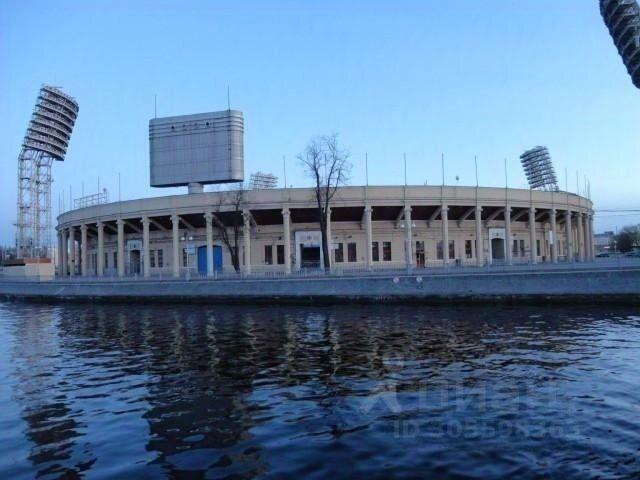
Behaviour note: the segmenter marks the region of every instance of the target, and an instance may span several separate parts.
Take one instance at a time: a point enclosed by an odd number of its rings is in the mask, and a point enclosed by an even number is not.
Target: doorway
[[[141,250],[131,250],[129,253],[129,274],[134,275],[139,275],[141,272]]]
[[[320,246],[305,246],[304,244],[300,244],[301,260],[301,268],[320,268]]]
[[[207,246],[200,246],[197,250],[197,263],[198,273],[203,274],[207,273]],[[213,245],[213,271],[222,271],[223,267],[222,254],[222,247],[218,245]]]
[[[493,261],[499,260],[504,260],[505,256],[505,243],[504,239],[500,238],[491,238],[491,249],[492,255],[491,257]]]

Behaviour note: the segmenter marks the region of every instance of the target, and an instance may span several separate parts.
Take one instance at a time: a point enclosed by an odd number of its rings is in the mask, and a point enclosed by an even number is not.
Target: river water
[[[371,478],[394,477],[451,478],[629,478],[640,474],[640,311],[636,308],[568,307],[347,307],[55,305],[0,302],[0,478],[283,478]]]

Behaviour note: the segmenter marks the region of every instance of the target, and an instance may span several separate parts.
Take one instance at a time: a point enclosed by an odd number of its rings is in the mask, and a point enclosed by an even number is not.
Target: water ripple
[[[638,310],[618,308],[414,307],[310,307],[306,308],[177,306],[59,305],[0,303],[0,429],[3,435],[0,463],[1,478],[277,478],[286,477],[387,478],[627,478],[640,475],[640,316]]]

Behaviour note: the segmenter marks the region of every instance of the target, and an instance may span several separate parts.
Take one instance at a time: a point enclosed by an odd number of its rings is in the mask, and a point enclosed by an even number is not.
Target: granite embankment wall
[[[14,282],[0,279],[0,297],[6,298],[57,301],[145,301],[228,303],[265,302],[275,303],[348,302],[419,302],[423,303],[521,301],[574,302],[624,302],[640,304],[640,268],[629,269],[529,272],[446,274],[345,277],[294,278],[230,280],[159,280],[112,281]]]

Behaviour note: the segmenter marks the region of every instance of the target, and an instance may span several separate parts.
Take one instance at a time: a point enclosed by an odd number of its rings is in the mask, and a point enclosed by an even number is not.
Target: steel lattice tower
[[[600,8],[601,14],[617,49],[634,84],[638,88],[640,88],[640,7],[636,0],[600,0]]]
[[[523,168],[531,189],[541,189],[553,191],[558,191],[557,180],[554,167],[547,147],[537,146],[524,152],[520,157]]]
[[[18,258],[41,256],[47,256],[51,241],[51,185],[52,181],[51,168],[54,160],[63,161],[77,116],[79,107],[75,99],[55,87],[43,85],[40,90],[33,113],[24,138],[18,161],[17,235],[16,242]]]

